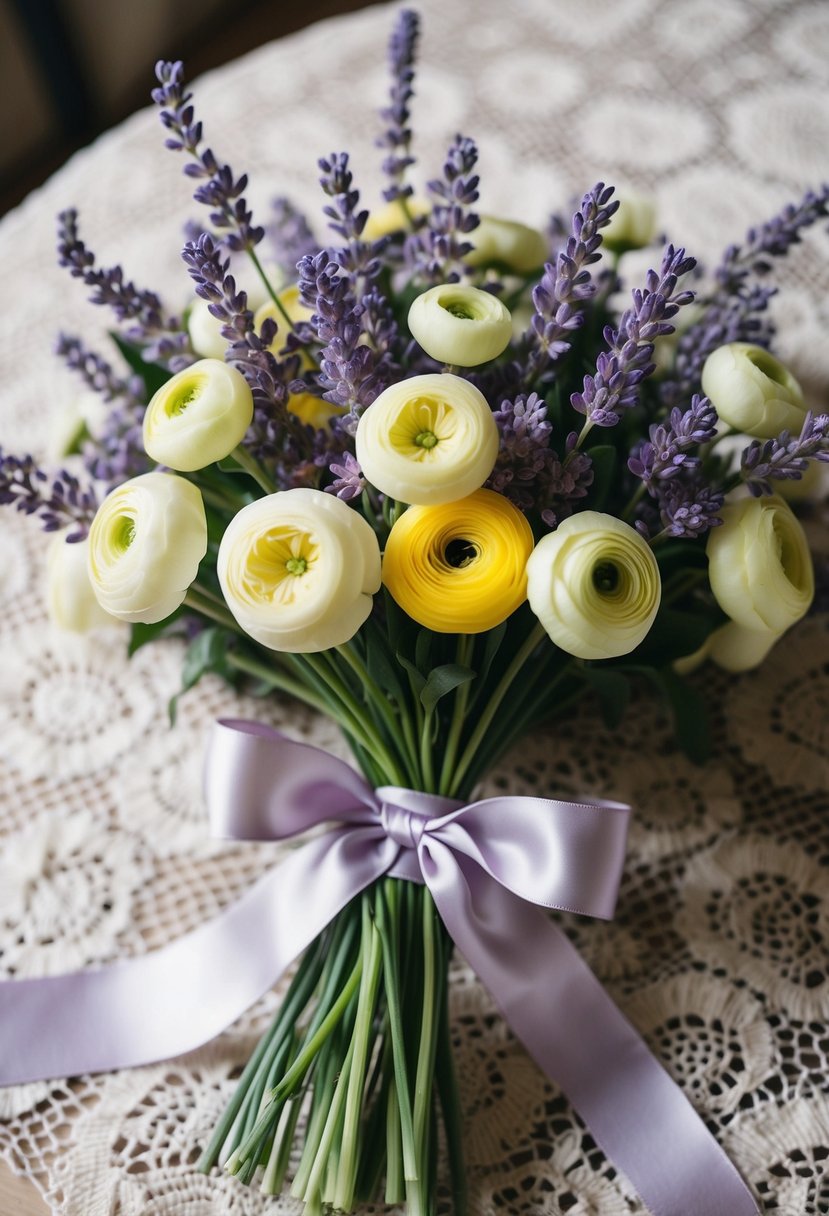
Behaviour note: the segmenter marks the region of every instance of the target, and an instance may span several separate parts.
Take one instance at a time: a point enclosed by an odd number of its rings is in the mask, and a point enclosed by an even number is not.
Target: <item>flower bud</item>
[[[773,438],[785,429],[794,434],[800,433],[807,409],[799,383],[781,362],[762,347],[736,341],[717,348],[706,360],[702,373],[702,388],[723,421],[732,428],[756,437]]]
[[[362,240],[375,241],[398,232],[409,231],[411,226],[401,199],[395,199],[369,212],[362,234]],[[419,219],[429,214],[431,209],[427,202],[410,196],[406,201],[406,207],[410,215],[415,219]]]
[[[586,510],[564,520],[553,533],[546,536],[537,544],[527,564],[529,604],[554,643],[567,653],[584,659],[599,660],[625,655],[636,648],[648,634],[661,600],[661,583],[657,561],[644,539],[632,528],[614,516]]]
[[[512,320],[509,312],[500,300],[490,293],[464,284],[445,284],[430,289],[414,299],[408,314],[408,323],[411,333],[426,353],[439,362],[462,367],[473,367],[495,358],[505,350],[512,336]]]
[[[395,523],[388,538],[383,559],[383,580],[393,598],[413,620],[434,632],[472,634],[493,629],[515,611],[526,598],[526,563],[533,546],[532,530],[523,514],[508,499],[492,491],[482,489],[461,500],[435,506],[411,506]]]
[[[216,359],[204,359],[177,373],[156,392],[146,410],[143,426],[144,446],[150,457],[158,463],[179,471],[199,470],[228,456],[244,437],[253,417],[253,397],[246,380],[238,370]]]
[[[187,326],[191,344],[195,352],[204,358],[214,358],[223,360],[227,349],[230,344],[220,331],[224,323],[210,312],[208,301],[198,295],[189,306],[187,314]],[[246,293],[246,307],[255,313],[271,296],[258,274],[254,274],[244,285]],[[284,281],[283,271],[274,264],[267,264],[264,269],[269,282],[277,289]]]
[[[526,273],[541,267],[548,258],[548,248],[544,236],[538,231],[522,223],[495,217],[481,216],[479,224],[467,237],[474,248],[463,257],[467,265],[475,267],[494,264],[519,274]]]
[[[618,254],[645,247],[653,241],[656,235],[656,206],[653,198],[631,191],[619,197],[619,205],[603,232],[603,247]]]
[[[357,632],[372,611],[372,596],[380,588],[380,552],[376,534],[364,518],[335,496],[311,488],[296,488],[267,496],[246,506],[234,517],[221,540],[217,570],[225,600],[242,629],[262,645],[274,650],[292,653],[314,653],[345,643]]]
[[[407,503],[431,505],[462,499],[483,485],[496,463],[500,437],[491,409],[478,389],[461,377],[445,373],[412,377],[387,387],[361,415],[356,435],[356,457],[368,481],[388,497]]]
[[[99,604],[90,580],[88,566],[89,540],[67,543],[64,534],[53,536],[47,552],[47,605],[50,618],[59,628],[70,632],[83,633],[100,626],[113,625],[114,619]]]
[[[802,528],[792,511],[780,497],[749,497],[726,505],[721,511],[722,525],[710,531],[706,548],[711,589],[719,605],[731,619],[746,629],[781,633],[802,617],[810,606],[814,593],[814,576],[809,546]]]
[[[769,630],[747,629],[732,621],[713,632],[707,642],[707,657],[728,672],[737,673],[751,670],[759,665],[782,635],[779,631]]]
[[[90,528],[88,556],[89,578],[99,604],[111,615],[130,622],[155,623],[169,616],[183,601],[207,548],[207,523],[200,491],[189,482],[172,474],[152,472],[126,481],[107,496],[99,508]]]

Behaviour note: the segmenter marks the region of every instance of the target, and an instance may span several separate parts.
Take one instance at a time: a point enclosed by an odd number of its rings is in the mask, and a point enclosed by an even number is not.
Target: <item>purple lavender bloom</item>
[[[331,484],[325,487],[325,491],[333,494],[347,502],[357,498],[365,489],[367,484],[360,466],[355,457],[349,451],[333,456],[328,466],[335,479]]]
[[[788,430],[762,444],[759,440],[753,440],[741,455],[741,477],[755,497],[775,493],[770,481],[800,479],[807,468],[809,459],[812,458],[829,463],[829,415],[822,414],[815,417],[807,411],[800,435],[792,439]]]
[[[695,259],[685,256],[685,251],[668,244],[659,272],[649,270],[644,290],[635,289],[632,294],[634,304],[623,313],[617,330],[608,325],[603,333],[610,351],[599,353],[596,374],[585,378],[582,392],[572,394],[570,400],[574,410],[585,415],[590,424],[605,427],[616,425],[624,411],[638,403],[641,382],[656,369],[652,359],[655,338],[674,332],[674,326],[669,323],[680,307],[694,299],[694,293],[690,291],[676,292],[678,279],[694,267]]]
[[[807,191],[798,203],[788,205],[769,221],[748,230],[743,247],[732,245],[727,248],[715,277],[723,290],[730,294],[740,291],[750,273],[764,275],[772,269],[772,259],[786,255],[792,246],[801,242],[803,232],[819,219],[829,214],[829,183],[824,183],[817,192]]]
[[[215,227],[226,232],[223,240],[229,249],[251,251],[263,238],[265,229],[253,225],[251,212],[243,195],[248,183],[247,174],[236,180],[229,165],[220,165],[210,148],[202,149],[202,123],[194,121],[195,113],[191,104],[192,94],[185,92],[183,63],[159,60],[155,69],[160,86],[152,91],[153,101],[159,106],[161,122],[172,134],[164,143],[171,150],[187,152],[193,160],[185,166],[184,172],[189,177],[204,180],[193,194],[195,200],[211,208],[210,220]]]
[[[273,223],[268,232],[277,262],[284,272],[293,278],[298,262],[308,254],[315,255],[319,250],[320,246],[304,214],[286,197],[281,196],[272,200]]]
[[[532,296],[535,312],[525,340],[526,349],[524,384],[534,384],[549,366],[569,350],[574,332],[584,323],[584,304],[597,292],[587,267],[600,259],[599,247],[602,241],[601,229],[608,224],[620,204],[611,198],[614,189],[599,182],[583,197],[581,205],[572,218],[571,233],[564,247],[557,253],[555,263],[546,263],[543,278],[533,290]]]
[[[722,523],[719,513],[723,506],[724,494],[708,485],[698,469],[693,468],[675,477],[653,483],[660,511],[660,515],[664,530],[668,535],[679,538],[696,538]]]
[[[324,192],[332,200],[322,210],[329,219],[329,227],[346,242],[343,248],[332,251],[332,256],[346,272],[351,280],[354,293],[358,299],[379,274],[382,264],[379,256],[386,244],[385,239],[377,242],[365,242],[361,238],[369,213],[365,210],[358,210],[359,192],[353,188],[353,176],[348,166],[349,158],[348,153],[333,153],[328,157],[317,162],[324,175],[319,180]]]
[[[7,453],[0,446],[0,505],[11,505],[28,515],[39,515],[45,532],[53,532],[69,526],[72,530],[66,538],[68,542],[76,542],[85,538],[98,507],[98,500],[92,487],[82,485],[78,479],[64,469],[50,475],[40,468],[31,455],[20,457]]]
[[[60,332],[56,341],[55,353],[64,360],[69,368],[78,373],[88,388],[100,393],[106,402],[122,401],[137,409],[145,409],[143,398],[144,386],[140,377],[134,374],[126,379],[118,377],[109,363],[102,357],[85,346],[79,337]]]
[[[411,197],[413,187],[403,184],[407,169],[415,163],[410,151],[412,133],[408,124],[410,118],[409,103],[413,95],[414,66],[420,29],[418,13],[404,8],[400,13],[389,40],[388,53],[391,76],[390,103],[380,111],[380,116],[387,124],[386,130],[376,142],[378,147],[390,149],[381,167],[391,183],[382,193],[387,201]]]
[[[479,225],[479,216],[470,209],[478,198],[479,177],[473,172],[479,155],[474,141],[458,134],[449,149],[443,168],[443,177],[429,182],[427,187],[434,200],[432,210],[424,227],[407,238],[405,249],[406,262],[414,274],[435,285],[459,281],[467,271],[462,259],[473,247],[464,237]]]
[[[58,264],[67,268],[73,277],[80,278],[92,290],[91,303],[112,307],[119,322],[133,322],[125,331],[126,338],[144,346],[143,355],[150,361],[164,362],[176,371],[194,359],[187,334],[178,318],[165,313],[161,300],[156,293],[139,288],[125,278],[120,264],[108,269],[95,269],[95,256],[78,236],[77,210],[71,207],[58,215]]]
[[[700,464],[700,457],[690,454],[692,449],[713,439],[716,432],[717,414],[706,397],[695,394],[687,411],[675,407],[665,423],[649,426],[649,440],[639,443],[629,459],[628,467],[633,474],[641,479],[649,486],[655,480],[666,480],[678,475],[681,470],[696,467]]]

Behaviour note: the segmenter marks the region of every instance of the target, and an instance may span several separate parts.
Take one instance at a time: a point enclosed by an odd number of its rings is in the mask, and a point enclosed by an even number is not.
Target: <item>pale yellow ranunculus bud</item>
[[[114,618],[102,608],[98,602],[90,580],[88,566],[89,540],[67,543],[62,533],[52,539],[47,551],[47,604],[49,616],[53,623],[63,630],[78,633],[85,633],[97,627],[114,624]]]
[[[646,541],[632,528],[614,516],[586,510],[564,520],[553,533],[541,538],[527,563],[529,605],[555,644],[568,653],[584,659],[599,660],[625,655],[636,648],[645,638],[657,614],[661,597],[661,580],[656,560]]]
[[[340,416],[347,412],[348,407],[338,405],[308,392],[289,394],[286,404],[287,410],[307,426],[311,426],[316,430],[328,428],[332,418]]]
[[[181,605],[207,548],[207,526],[204,505],[199,490],[187,480],[168,473],[152,472],[129,480],[114,489],[101,504],[90,528],[88,558],[89,578],[99,603],[108,613],[123,621],[154,623],[166,618]]]
[[[362,233],[362,238],[367,241],[375,241],[385,236],[410,230],[410,224],[401,200],[395,199],[380,206],[370,212]],[[427,202],[410,196],[405,202],[410,214],[415,220],[430,214],[431,208]]]
[[[176,374],[155,393],[145,412],[143,427],[144,446],[150,457],[158,463],[183,472],[199,470],[228,456],[241,442],[253,418],[253,399],[251,390],[241,372],[219,360],[206,358]]]
[[[724,423],[737,430],[759,438],[773,438],[785,429],[794,434],[800,434],[807,409],[799,383],[783,364],[762,347],[736,341],[717,348],[706,360],[702,373],[702,388]]]
[[[210,313],[208,301],[197,296],[190,308],[187,318],[187,328],[193,350],[202,357],[222,360],[230,343],[220,332],[224,323]]]
[[[221,540],[217,569],[225,600],[242,629],[262,645],[274,650],[292,653],[313,653],[344,644],[358,631],[371,612],[373,596],[380,588],[381,568],[380,550],[376,535],[363,516],[331,494],[308,488],[296,488],[267,496],[246,506],[234,517]]]
[[[814,593],[814,577],[810,551],[803,529],[787,504],[779,496],[754,498],[750,497],[728,504],[721,511],[722,524],[711,530],[706,546],[711,589],[719,605],[731,619],[746,629],[781,633],[802,617],[810,606]]]
[[[314,312],[301,302],[299,285],[293,284],[278,292],[277,296],[284,313],[270,297],[257,310],[254,317],[254,325],[258,334],[261,330],[262,324],[267,319],[273,319],[277,325],[277,335],[269,348],[275,355],[284,349],[289,326],[284,314],[294,323],[310,320]]]
[[[829,463],[811,459],[800,479],[779,479],[776,483],[777,493],[788,502],[797,502],[810,501],[816,503],[824,502],[829,495]]]
[[[519,274],[524,274],[541,267],[548,258],[548,246],[541,232],[522,223],[492,216],[481,216],[479,225],[466,237],[474,248],[462,259],[472,267],[495,264]]]
[[[655,202],[652,197],[629,191],[619,197],[619,206],[602,233],[604,247],[613,252],[621,254],[630,250],[644,248],[655,239],[657,214]]]
[[[462,367],[473,367],[495,358],[503,352],[512,337],[512,321],[510,313],[499,299],[490,293],[465,284],[445,284],[430,289],[414,299],[408,314],[408,326],[413,336],[426,353],[439,362]]]
[[[478,389],[463,378],[447,373],[411,377],[386,388],[361,416],[356,434],[356,457],[368,481],[390,498],[411,504],[432,505],[462,499],[483,485],[495,465],[499,444],[498,428],[488,404]]]
[[[707,656],[720,667],[732,674],[750,670],[760,665],[782,634],[773,630],[747,629],[732,620],[712,633],[707,642]]]

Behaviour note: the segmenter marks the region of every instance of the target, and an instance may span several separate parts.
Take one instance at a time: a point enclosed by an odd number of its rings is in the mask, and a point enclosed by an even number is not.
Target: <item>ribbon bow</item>
[[[288,740],[273,729],[250,721],[217,722],[205,769],[212,834],[238,840],[285,840],[331,820],[339,824],[299,847],[218,917],[159,950],[100,969],[0,984],[0,1085],[145,1064],[194,1049],[217,1035],[246,1010],[354,897],[384,874],[426,884],[452,939],[494,997],[508,1022],[546,1074],[562,1087],[608,1156],[625,1172],[656,1216],[756,1216],[757,1206],[738,1174],[684,1097],[604,991],[566,936],[541,909],[552,908],[611,918],[622,871],[629,807],[615,802],[577,803],[526,797],[497,797],[468,804],[393,786],[373,790],[349,766],[318,749]]]

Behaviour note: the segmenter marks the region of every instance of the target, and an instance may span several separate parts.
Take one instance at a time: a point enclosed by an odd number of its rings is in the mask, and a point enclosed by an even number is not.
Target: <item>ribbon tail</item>
[[[0,983],[0,1086],[143,1065],[190,1051],[217,1036],[259,998],[351,899],[389,869],[399,849],[372,830],[347,828],[317,838],[291,853],[281,864],[267,873],[240,899],[209,922],[158,950],[98,969]]]
[[[516,897],[472,863],[432,838],[420,853],[424,875],[450,935],[496,1001],[511,1027],[546,1074],[562,1088],[605,1153],[628,1177],[655,1216],[757,1216],[758,1207],[747,1186],[677,1085],[672,1081],[559,928],[539,908]]]

